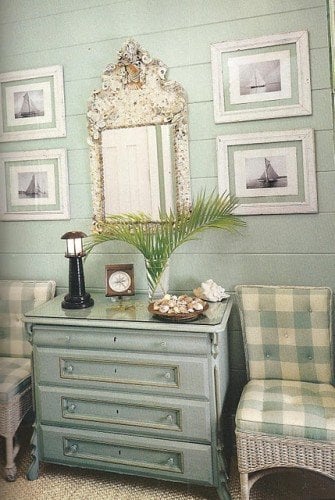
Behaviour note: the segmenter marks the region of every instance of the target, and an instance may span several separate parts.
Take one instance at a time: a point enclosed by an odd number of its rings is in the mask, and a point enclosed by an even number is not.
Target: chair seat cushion
[[[279,435],[335,442],[335,387],[329,384],[322,384],[282,380],[251,380],[244,388],[236,414],[236,427],[238,431],[275,435]]]
[[[0,357],[0,403],[8,403],[12,397],[21,392],[30,384],[31,378],[31,363],[30,359],[26,358]]]

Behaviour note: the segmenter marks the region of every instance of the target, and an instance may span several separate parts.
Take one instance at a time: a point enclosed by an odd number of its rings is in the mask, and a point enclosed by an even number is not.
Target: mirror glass
[[[159,209],[166,212],[175,209],[175,193],[173,177],[173,148],[172,135],[173,131],[171,125],[151,125],[131,128],[110,129],[102,131],[102,153],[104,188],[105,213],[114,215],[129,212],[143,212],[149,214],[154,218],[158,219]]]
[[[167,67],[159,60],[153,59],[136,41],[128,40],[119,52],[116,64],[108,65],[102,76],[102,88],[93,92],[89,100],[88,117],[90,160],[93,190],[93,219],[95,227],[108,215],[142,211],[158,219],[159,210],[165,211],[191,208],[188,137],[187,102],[185,91],[178,82],[166,80]]]

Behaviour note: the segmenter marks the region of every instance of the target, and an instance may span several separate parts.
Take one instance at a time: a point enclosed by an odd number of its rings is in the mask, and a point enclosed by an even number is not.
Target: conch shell
[[[229,296],[229,295],[225,293],[225,289],[215,283],[212,279],[209,279],[201,284],[201,286],[193,290],[194,295],[204,300],[212,302],[218,302]]]

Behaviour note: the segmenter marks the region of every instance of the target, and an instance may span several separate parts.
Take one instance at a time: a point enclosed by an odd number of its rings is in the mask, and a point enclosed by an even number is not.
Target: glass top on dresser
[[[25,314],[25,321],[35,321],[41,319],[45,320],[48,318],[53,319],[64,320],[69,319],[73,320],[78,319],[89,321],[111,321],[115,322],[122,321],[146,323],[168,323],[168,321],[160,319],[152,315],[148,310],[149,301],[147,294],[137,294],[133,296],[120,299],[112,299],[107,297],[101,293],[90,294],[94,300],[94,306],[85,309],[75,310],[63,309],[61,305],[64,295],[57,296],[55,299],[41,305],[30,311]],[[188,324],[207,325],[217,325],[221,322],[230,302],[229,299],[222,302],[210,303],[208,308],[201,316],[194,320],[188,322]]]

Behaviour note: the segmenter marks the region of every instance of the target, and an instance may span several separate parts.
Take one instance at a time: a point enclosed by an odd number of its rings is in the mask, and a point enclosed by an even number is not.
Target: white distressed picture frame
[[[20,152],[10,152],[0,154],[0,220],[7,221],[42,220],[70,219],[69,202],[69,191],[66,149],[51,149]]]
[[[245,134],[226,136],[222,135],[217,137],[218,185],[219,193],[230,193],[238,198],[239,204],[234,213],[238,215],[307,213],[314,213],[318,212],[315,160],[314,133],[312,129],[293,130]],[[297,142],[301,150],[299,155],[296,146]]]
[[[64,94],[63,69],[60,65],[0,74],[0,142],[3,142],[61,137],[66,136]]]
[[[307,115],[312,114],[308,35],[307,31],[294,32],[265,36],[249,39],[216,43],[211,45],[212,79],[215,123],[235,122],[253,120],[276,118],[288,116]],[[296,56],[296,65],[291,61],[290,50],[291,44],[295,44]],[[293,92],[293,74],[291,74],[291,65],[294,70],[296,92]],[[223,64],[223,56],[227,57],[227,64]]]

